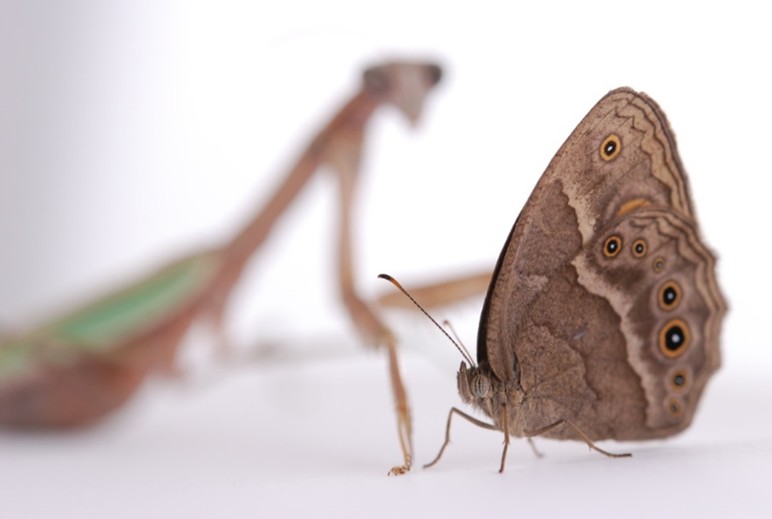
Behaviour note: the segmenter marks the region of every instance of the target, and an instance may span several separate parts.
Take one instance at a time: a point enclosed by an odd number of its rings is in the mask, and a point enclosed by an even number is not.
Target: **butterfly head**
[[[459,394],[464,402],[482,411],[491,418],[497,428],[502,429],[501,419],[502,415],[501,411],[503,406],[509,407],[507,395],[503,385],[486,365],[468,367],[467,362],[462,362],[457,377]],[[512,416],[515,414],[510,410],[507,416]]]

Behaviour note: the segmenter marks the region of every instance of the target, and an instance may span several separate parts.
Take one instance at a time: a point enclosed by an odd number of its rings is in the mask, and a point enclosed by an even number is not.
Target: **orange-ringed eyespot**
[[[661,352],[668,358],[675,358],[681,355],[688,348],[690,341],[690,337],[688,325],[682,319],[672,319],[665,324],[660,330],[659,335],[659,347]]]
[[[667,400],[666,404],[668,411],[671,415],[671,416],[675,418],[679,418],[683,413],[683,404],[679,398],[672,398],[672,397]]]
[[[689,381],[687,371],[680,369],[672,374],[671,379],[671,385],[673,390],[681,392],[687,388]]]
[[[662,285],[658,293],[658,303],[661,309],[667,311],[675,309],[681,301],[681,288],[677,282],[670,280]]]
[[[633,242],[632,247],[632,251],[633,255],[637,258],[641,258],[646,255],[647,249],[647,242],[643,239],[638,239]]]
[[[603,248],[603,253],[607,258],[612,258],[619,254],[622,248],[622,240],[620,236],[616,235],[611,235],[605,242]]]
[[[603,141],[600,147],[600,154],[603,160],[608,161],[612,160],[617,157],[621,150],[622,145],[619,137],[615,134],[611,134]]]

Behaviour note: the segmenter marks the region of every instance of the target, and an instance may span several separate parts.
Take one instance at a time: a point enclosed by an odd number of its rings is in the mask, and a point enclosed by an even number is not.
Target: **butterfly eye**
[[[633,242],[632,247],[632,251],[633,255],[637,258],[641,258],[646,255],[647,249],[647,244],[645,240],[641,239],[638,239]]]
[[[622,248],[622,238],[617,235],[611,235],[605,242],[603,248],[603,253],[607,258],[612,258],[618,255]]]
[[[689,346],[690,341],[690,337],[688,325],[682,319],[673,319],[665,324],[661,329],[659,333],[659,347],[661,352],[668,358],[675,358],[683,354]]]
[[[621,141],[619,137],[615,134],[611,134],[603,141],[600,147],[600,154],[603,160],[608,161],[612,160],[617,157],[621,150]]]
[[[481,374],[477,374],[472,378],[470,390],[471,388],[472,393],[476,398],[480,399],[484,398],[488,396],[490,391],[490,382],[487,376]]]
[[[671,310],[677,307],[680,302],[682,293],[679,284],[671,280],[662,285],[658,294],[658,303],[661,309],[667,311]]]

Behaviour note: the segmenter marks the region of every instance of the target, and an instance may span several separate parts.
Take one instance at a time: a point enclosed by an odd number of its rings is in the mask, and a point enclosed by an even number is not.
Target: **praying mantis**
[[[441,79],[441,67],[429,62],[392,61],[369,68],[363,73],[361,88],[311,141],[268,202],[245,227],[220,246],[194,253],[156,270],[148,276],[22,334],[2,339],[0,346],[0,426],[24,429],[56,429],[87,425],[120,408],[152,372],[172,368],[175,355],[192,323],[207,317],[216,331],[221,330],[229,296],[249,261],[270,234],[272,227],[317,170],[326,165],[339,180],[340,207],[337,247],[340,292],[344,305],[364,342],[387,347],[391,384],[397,412],[398,435],[403,461],[389,471],[394,475],[409,472],[412,461],[412,429],[410,409],[398,362],[396,339],[374,309],[355,289],[352,256],[351,215],[367,124],[378,107],[391,104],[413,125],[419,121],[427,95]]]

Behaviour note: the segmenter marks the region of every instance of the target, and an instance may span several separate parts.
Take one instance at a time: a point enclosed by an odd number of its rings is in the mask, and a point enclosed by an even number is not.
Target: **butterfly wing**
[[[572,419],[594,438],[624,438],[660,436],[687,425],[705,380],[718,365],[718,332],[725,307],[716,283],[713,258],[699,239],[686,179],[666,117],[652,100],[629,89],[616,89],[599,101],[562,146],[539,181],[514,226],[502,252],[483,309],[478,340],[478,361],[489,367],[500,381],[520,388],[522,429],[534,430],[562,419]],[[689,352],[681,361],[703,359],[689,374],[689,398],[680,395],[677,421],[662,405],[677,402],[663,387],[683,373],[671,358],[659,359],[641,353],[647,348],[656,353],[664,320],[654,307],[650,316],[639,309],[654,300],[668,274],[678,277],[683,300],[682,333],[691,333]],[[655,250],[671,254],[662,272],[654,272],[651,261],[638,261],[634,268],[621,262],[631,254],[637,230],[652,232],[645,257],[650,260]],[[619,242],[606,243],[616,229],[625,230]],[[616,258],[618,268],[611,268],[602,261]],[[676,333],[668,327],[670,340]]]

